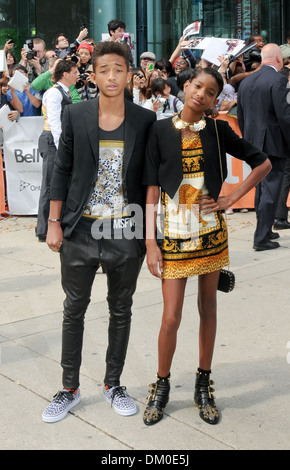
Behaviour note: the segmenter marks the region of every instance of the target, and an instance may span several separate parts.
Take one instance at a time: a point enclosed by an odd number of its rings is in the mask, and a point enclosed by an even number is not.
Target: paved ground
[[[198,348],[197,336],[198,318],[196,306],[197,289],[196,278],[188,282],[182,322],[179,333],[177,349],[172,369],[171,396],[163,421],[153,427],[146,427],[142,420],[149,383],[154,381],[157,368],[157,339],[162,310],[160,282],[151,276],[144,264],[135,297],[132,330],[127,360],[122,382],[137,402],[139,412],[132,417],[121,417],[102,399],[102,385],[107,337],[108,316],[106,301],[106,279],[104,273],[97,274],[91,302],[86,319],[81,385],[82,402],[62,421],[55,424],[42,423],[41,412],[61,385],[61,370],[59,366],[63,294],[60,286],[59,259],[42,243],[38,243],[34,235],[35,217],[13,217],[0,221],[0,258],[1,262],[0,283],[0,374],[1,408],[0,448],[4,450],[29,449],[49,450],[60,449],[125,451],[129,455],[131,450],[189,450],[290,449],[289,431],[290,427],[289,402],[290,368],[290,320],[289,316],[290,294],[290,230],[280,232],[281,249],[257,253],[251,248],[256,214],[236,212],[228,217],[230,238],[231,268],[236,273],[237,285],[234,291],[228,294],[219,293],[219,316],[213,372],[216,388],[217,404],[223,417],[218,425],[212,427],[201,421],[193,404],[194,373],[197,366]]]

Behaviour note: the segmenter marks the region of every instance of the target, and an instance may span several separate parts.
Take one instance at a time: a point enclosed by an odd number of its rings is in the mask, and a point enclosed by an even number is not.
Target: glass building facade
[[[40,37],[44,39],[48,50],[52,48],[52,40],[56,33],[64,33],[72,43],[77,36],[81,25],[86,24],[89,30],[89,37],[93,38],[96,42],[102,39],[102,34],[107,33],[107,22],[114,18],[122,19],[126,24],[126,30],[134,36],[136,64],[141,53],[147,50],[154,52],[158,58],[169,57],[177,45],[184,28],[189,24],[197,20],[201,22],[200,36],[209,36],[246,39],[253,33],[262,33],[266,42],[284,43],[286,34],[290,29],[290,2],[285,0],[81,0],[13,0],[0,0],[0,48],[10,36],[15,42],[18,55],[24,42],[31,37]]]

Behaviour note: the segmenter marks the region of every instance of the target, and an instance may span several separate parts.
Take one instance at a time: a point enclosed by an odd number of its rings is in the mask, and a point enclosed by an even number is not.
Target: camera
[[[28,39],[27,41],[26,39],[26,45],[29,50],[27,52],[27,60],[31,60],[37,57],[37,52],[33,50],[33,41],[32,39]]]
[[[256,53],[258,52],[251,50],[256,47],[257,43],[251,43],[250,45],[246,46],[243,47],[237,54],[228,56],[229,60],[229,64],[235,61],[236,60],[242,55],[246,53],[252,54],[256,55],[254,54],[260,55]]]
[[[80,28],[80,32],[81,31],[87,28],[87,25],[83,23]]]
[[[70,52],[67,57],[69,57],[73,62],[77,63],[79,62],[79,58],[77,54],[77,48],[74,42],[69,45],[70,51]]]
[[[160,95],[159,94],[156,98],[157,101],[161,103],[159,104],[165,105],[167,101],[168,100]]]
[[[89,76],[89,74],[85,73],[81,73],[79,76],[79,80],[87,80]]]

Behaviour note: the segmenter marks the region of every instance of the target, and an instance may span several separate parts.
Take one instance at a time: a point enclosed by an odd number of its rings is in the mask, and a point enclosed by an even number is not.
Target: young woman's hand
[[[200,210],[204,211],[205,215],[216,211],[222,211],[227,209],[232,206],[232,201],[230,201],[230,197],[228,196],[220,196],[216,202],[211,196],[207,195],[202,195],[197,198],[197,202],[199,205]]]
[[[161,278],[163,269],[163,260],[161,251],[158,246],[156,242],[153,242],[155,243],[147,244],[147,265],[150,272],[150,273],[156,277]]]

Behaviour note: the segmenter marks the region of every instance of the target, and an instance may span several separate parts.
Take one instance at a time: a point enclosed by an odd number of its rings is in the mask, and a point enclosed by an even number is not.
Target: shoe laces
[[[73,392],[71,391],[62,390],[58,392],[57,393],[53,398],[54,398],[54,402],[57,403],[61,404],[68,400],[71,401],[73,398]]]
[[[126,387],[124,386],[114,386],[111,395],[111,404],[112,404],[115,398],[127,398]]]

